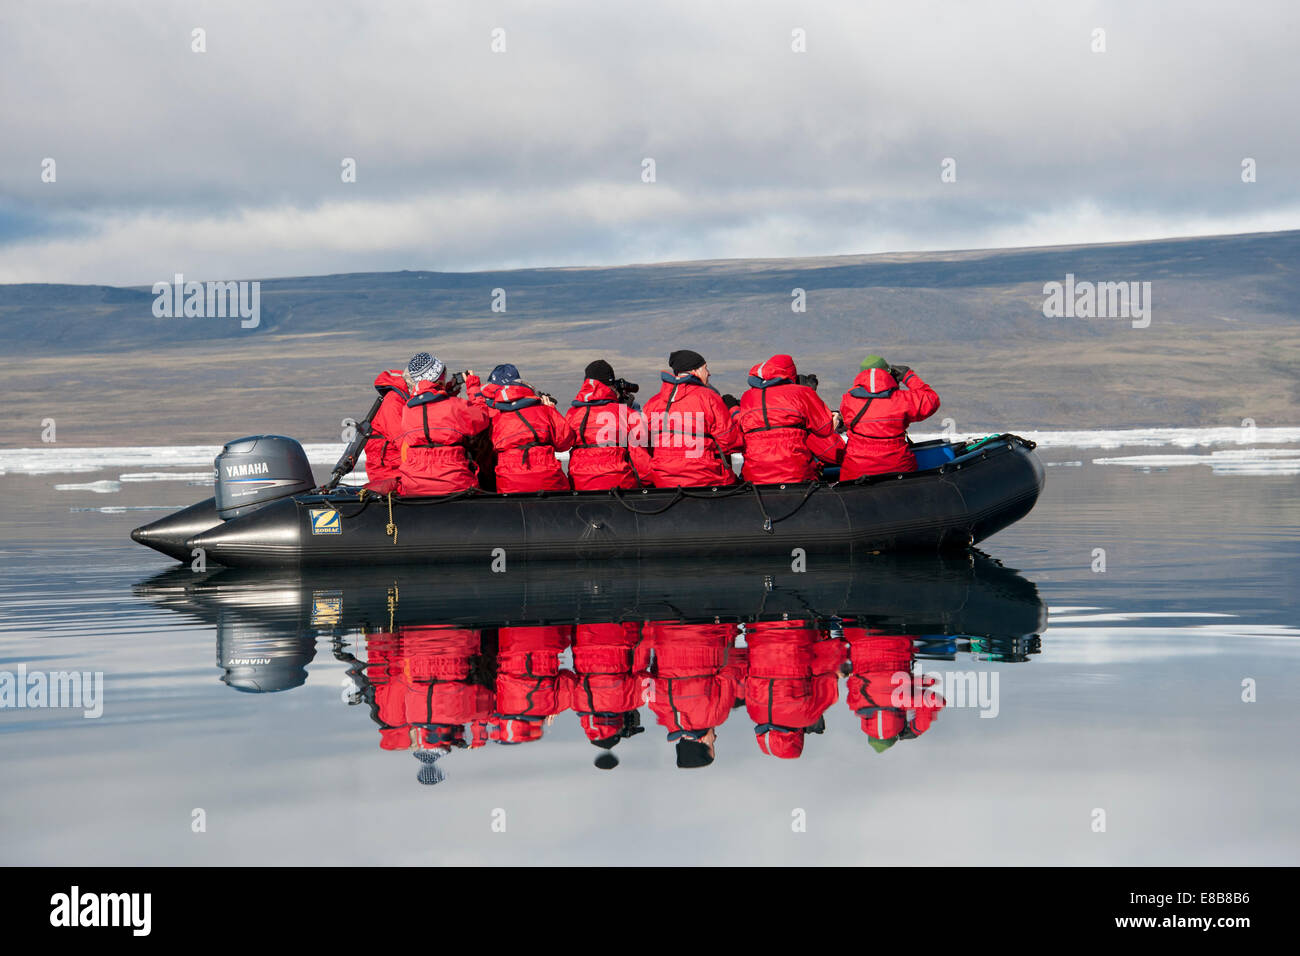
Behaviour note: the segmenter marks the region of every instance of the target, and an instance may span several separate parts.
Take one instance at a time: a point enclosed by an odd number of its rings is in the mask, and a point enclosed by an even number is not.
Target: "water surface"
[[[495,582],[406,575],[388,621],[388,586],[377,580],[245,579],[191,573],[128,540],[129,529],[207,494],[192,465],[156,469],[188,480],[119,480],[151,469],[106,467],[73,475],[5,474],[0,563],[0,670],[103,672],[103,716],[87,719],[79,709],[0,709],[0,754],[7,782],[0,800],[0,863],[555,863],[1160,864],[1297,863],[1300,834],[1292,798],[1300,781],[1294,730],[1300,660],[1296,620],[1300,514],[1296,475],[1147,460],[1093,465],[1094,458],[1186,453],[1184,449],[1083,450],[1047,448],[1048,488],[1031,516],[983,545],[993,562],[812,568],[805,580],[780,567],[699,568],[676,577],[597,567],[561,581]],[[653,706],[638,708],[644,731],[617,743],[618,767],[603,771],[575,713],[559,712],[532,743],[457,748],[436,762],[440,783],[420,784],[421,761],[384,743],[363,686],[390,632],[408,636],[386,673],[402,677],[438,663],[449,632],[477,632],[489,652],[518,647],[569,610],[572,620],[652,619],[660,643],[699,642],[714,610],[733,666],[764,641],[763,621],[804,621],[808,646],[781,660],[811,661],[807,684],[836,694],[797,760],[763,753],[746,706],[730,710],[718,729],[713,765],[682,771]],[[951,688],[950,674],[997,675],[996,717],[973,701],[942,707],[920,734],[880,749],[846,701],[854,673],[845,626],[872,640],[906,639],[912,667]],[[555,669],[574,670],[574,652],[555,650]],[[475,676],[485,692],[501,668]],[[1243,702],[1243,682],[1252,681],[1256,700]]]

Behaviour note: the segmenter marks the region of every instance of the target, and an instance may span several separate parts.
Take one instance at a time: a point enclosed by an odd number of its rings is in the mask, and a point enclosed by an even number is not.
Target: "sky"
[[[11,0],[0,7],[0,281],[148,285],[183,272],[189,279],[228,279],[411,269],[448,271],[1053,245],[1300,228],[1299,5],[1292,2],[867,2],[493,2],[385,0],[67,3]],[[1246,159],[1254,160],[1255,182],[1241,181]],[[341,175],[347,159],[355,160],[355,182]]]

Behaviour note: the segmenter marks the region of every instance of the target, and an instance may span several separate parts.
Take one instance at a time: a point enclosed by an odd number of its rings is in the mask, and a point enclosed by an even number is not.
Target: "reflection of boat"
[[[422,761],[418,780],[434,784],[445,778],[436,761],[458,749],[538,741],[551,721],[570,711],[599,753],[594,765],[607,770],[620,764],[613,748],[657,723],[675,749],[679,768],[712,764],[722,723],[732,747],[736,725],[749,726],[762,753],[791,760],[802,756],[808,736],[825,732],[827,712],[842,695],[870,747],[878,752],[925,734],[947,704],[930,673],[913,672],[918,658],[954,660],[962,652],[987,660],[1023,661],[1036,651],[1047,612],[1033,583],[978,552],[952,556],[883,555],[817,562],[800,572],[783,563],[750,559],[711,563],[615,562],[523,565],[506,573],[460,568],[287,571],[167,571],[137,585],[136,592],[171,610],[216,625],[222,680],[239,690],[277,691],[302,684],[320,637],[329,638],[334,658],[348,665],[350,704],[365,704],[385,750],[410,750]]]
[[[812,557],[880,551],[940,551],[967,548],[1011,524],[1030,512],[1043,486],[1044,471],[1029,442],[1010,434],[968,443],[928,442],[915,446],[921,471],[905,474],[878,475],[850,482],[604,492],[566,492],[526,495],[462,494],[431,498],[366,496],[351,488],[317,495],[302,450],[290,439],[267,435],[229,444],[218,459],[216,497],[132,531],[133,539],[175,557],[187,559],[193,549],[202,549],[208,560],[232,567],[269,567],[486,562],[495,551],[512,562],[582,558],[719,557],[731,554],[788,555],[797,547]]]
[[[524,564],[496,574],[489,566],[291,571],[216,570],[199,574],[178,567],[137,584],[136,591],[174,609],[214,619],[309,629],[365,629],[432,624],[487,627],[627,621],[754,621],[786,618],[845,619],[916,634],[1006,637],[1037,634],[1045,625],[1045,608],[1032,582],[978,552],[944,556],[887,554],[809,561],[805,571],[793,571],[789,561],[738,559],[710,562],[619,561]]]

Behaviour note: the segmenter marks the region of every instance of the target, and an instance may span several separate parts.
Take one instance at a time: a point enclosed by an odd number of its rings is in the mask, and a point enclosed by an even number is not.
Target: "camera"
[[[811,388],[815,391],[818,387],[819,381],[816,374],[798,374],[796,380],[797,384],[806,386]]]
[[[621,403],[626,404],[630,404],[633,396],[639,391],[639,385],[622,378],[614,379],[613,387],[617,394]]]
[[[448,393],[454,395],[460,391],[463,387],[465,382],[465,376],[463,372],[456,372],[447,379],[446,389]]]

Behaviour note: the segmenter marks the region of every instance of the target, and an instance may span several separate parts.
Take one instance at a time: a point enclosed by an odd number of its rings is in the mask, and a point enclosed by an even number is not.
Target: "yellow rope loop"
[[[386,527],[386,534],[392,536],[394,546],[397,542],[397,528],[394,521],[392,508],[393,502],[393,493],[390,491],[387,496],[388,508],[388,523]]]
[[[367,493],[367,489],[363,488],[358,491],[358,502],[363,503],[365,499]]]

